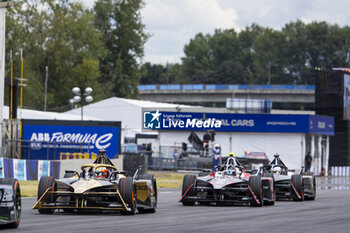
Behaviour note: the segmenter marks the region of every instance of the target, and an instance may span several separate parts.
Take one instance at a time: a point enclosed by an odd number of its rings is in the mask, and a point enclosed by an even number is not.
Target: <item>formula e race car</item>
[[[228,158],[224,164],[216,167],[214,172],[206,171],[201,172],[199,177],[192,175],[185,175],[183,181],[181,203],[186,206],[193,206],[197,202],[200,204],[213,204],[217,205],[222,204],[249,204],[253,206],[274,205],[275,201],[275,194],[272,177],[262,177],[257,175],[253,175],[246,170],[244,168],[234,156],[234,154],[230,153]]]
[[[287,166],[283,163],[279,156],[280,155],[274,155],[274,159],[271,163],[260,168],[258,175],[265,177],[272,177],[274,178],[276,193],[277,200],[287,200],[302,201],[305,199],[310,200],[314,200],[316,196],[316,187],[315,176],[311,173],[302,173],[303,169],[298,173],[288,170]]]
[[[64,212],[83,212],[87,210],[119,210],[122,215],[134,215],[137,208],[139,213],[155,213],[157,205],[157,191],[156,180],[153,175],[137,175],[137,170],[134,177],[126,177],[124,171],[118,171],[105,153],[105,151],[100,151],[99,155],[93,164],[88,164],[81,167],[82,171],[79,173],[76,171],[67,170],[63,179],[55,180],[55,177],[41,177],[38,188],[38,200],[32,209],[38,209],[39,213],[44,214],[53,214],[55,209],[63,209]]]
[[[11,178],[2,178],[0,181],[0,223],[1,225],[5,224],[12,228],[16,228],[19,226],[21,218],[21,192],[19,183],[17,179]]]

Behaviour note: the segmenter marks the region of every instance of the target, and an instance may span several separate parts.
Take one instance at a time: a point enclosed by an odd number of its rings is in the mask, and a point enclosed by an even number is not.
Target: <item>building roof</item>
[[[84,106],[84,108],[96,108],[98,109],[114,107],[123,107],[126,105],[131,105],[143,108],[172,108],[176,107],[187,108],[201,108],[200,106],[196,106],[177,104],[165,103],[149,101],[142,100],[130,99],[116,97],[112,97],[107,99],[106,99]],[[75,112],[79,110],[81,108],[78,108],[67,112]]]
[[[57,120],[81,120],[81,116],[79,115],[75,115],[71,114],[54,112],[33,110],[27,109],[22,109],[22,119],[28,119]],[[4,105],[3,110],[3,119],[9,119],[9,107]],[[84,116],[84,120],[102,120],[99,118],[87,116]],[[17,108],[17,118],[20,118],[21,110]]]

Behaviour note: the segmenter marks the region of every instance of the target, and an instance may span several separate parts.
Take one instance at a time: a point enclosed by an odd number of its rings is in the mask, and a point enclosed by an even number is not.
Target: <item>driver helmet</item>
[[[216,152],[216,154],[220,153],[221,147],[220,145],[216,143],[214,146],[213,150],[215,154]]]
[[[274,167],[273,169],[273,173],[280,174],[281,174],[281,168],[279,167]]]
[[[97,168],[96,173],[96,177],[99,178],[107,178],[108,174],[108,172],[106,168],[104,167],[99,167],[101,168]]]

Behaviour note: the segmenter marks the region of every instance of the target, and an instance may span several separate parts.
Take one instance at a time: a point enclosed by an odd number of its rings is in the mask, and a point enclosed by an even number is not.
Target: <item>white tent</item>
[[[201,108],[201,107],[163,103],[147,101],[121,98],[116,97],[112,97],[107,99],[94,103],[87,105],[83,107],[84,116],[87,116],[99,118],[105,121],[122,121],[122,127],[124,132],[124,136],[131,136],[135,134],[135,132],[141,132],[142,126],[142,112],[147,109],[150,108],[162,109],[167,108],[182,108],[180,109],[189,108]],[[67,114],[78,115],[80,116],[81,108],[77,108],[66,112]]]
[[[22,119],[30,119],[49,120],[81,120],[81,116],[79,115],[63,113],[54,112],[42,111],[26,109],[17,109],[17,118],[19,119],[21,115],[22,115]],[[3,110],[3,119],[9,119],[9,107],[4,105]],[[100,118],[88,116],[84,116],[84,120],[101,120]],[[21,113],[22,110],[22,114]]]

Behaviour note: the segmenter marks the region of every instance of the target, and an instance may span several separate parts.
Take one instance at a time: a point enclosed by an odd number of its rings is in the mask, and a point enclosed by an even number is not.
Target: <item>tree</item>
[[[9,46],[7,54],[12,47],[15,51],[19,48],[23,48],[25,65],[24,70],[24,74],[28,85],[24,90],[24,105],[33,108],[43,109],[44,93],[45,66],[49,66],[48,97],[48,108],[55,108],[69,104],[69,100],[73,95],[71,91],[72,87],[77,86],[83,87],[90,86],[94,89],[94,98],[98,100],[102,98],[104,93],[96,79],[99,75],[98,68],[98,58],[104,55],[104,50],[100,40],[101,35],[96,30],[94,26],[94,17],[92,11],[83,8],[81,4],[66,0],[62,1],[57,1],[43,0],[38,4],[33,1],[25,1],[21,4],[16,5],[9,15],[9,27],[7,39]]]
[[[296,23],[290,23],[285,25],[281,32],[286,42],[284,45],[284,52],[285,50],[284,56],[287,58],[285,64],[286,73],[289,75],[290,79],[294,81],[294,83],[299,84],[304,84],[304,81],[311,75],[310,68],[305,64],[309,64],[308,53],[307,54],[308,46],[308,40],[306,32],[306,26],[302,21],[297,21]]]
[[[209,83],[214,82],[212,74],[215,72],[212,69],[212,63],[214,59],[210,45],[209,41],[211,37],[209,34],[205,35],[200,33],[195,36],[195,38],[190,40],[189,44],[185,45],[184,49],[185,57],[181,58],[182,59],[184,72],[187,77],[189,77],[188,83]]]
[[[208,34],[206,35],[199,33],[184,47],[185,57],[182,58],[184,75],[190,83],[233,83],[266,84],[270,75],[270,84],[314,84],[314,68],[319,67],[330,69],[333,67],[350,67],[350,43],[348,38],[350,37],[350,28],[346,26],[342,28],[337,25],[331,25],[325,22],[314,22],[307,24],[300,21],[296,21],[285,25],[281,31],[262,27],[254,24],[239,33],[235,33],[234,30],[216,30],[213,35]]]
[[[237,83],[242,84],[252,84],[256,83],[256,75],[255,68],[253,64],[254,57],[254,53],[251,51],[254,51],[254,42],[256,38],[263,30],[263,28],[255,24],[253,24],[249,27],[247,27],[238,34],[239,45],[240,51],[240,55],[239,59],[242,66],[244,70],[243,71],[239,80],[237,80]]]
[[[95,26],[103,34],[102,41],[108,52],[106,56],[100,59],[100,70],[101,74],[99,82],[107,85],[105,91],[109,96],[130,97],[136,97],[138,93],[137,87],[141,76],[141,69],[138,63],[144,55],[144,44],[149,36],[144,32],[145,26],[141,20],[140,10],[144,4],[142,0],[99,0],[95,3],[94,10],[96,17]]]
[[[240,46],[236,31],[233,29],[228,30],[216,30],[214,34],[210,40],[210,46],[212,50],[213,59],[212,68],[215,72],[214,71],[213,77],[215,81],[212,83],[242,83],[243,79],[243,73],[244,69],[240,61]]]
[[[267,28],[266,28],[261,31],[261,33],[255,38],[253,48],[253,62],[255,73],[256,80],[255,83],[259,84],[274,83],[274,84],[278,83],[282,84],[291,82],[284,73],[283,64],[285,58],[283,53],[284,45],[284,39],[279,31],[277,31]]]
[[[152,64],[148,62],[146,62],[142,67],[143,71],[144,69],[144,74],[141,78],[140,80],[140,84],[157,84],[166,83],[162,78],[167,71],[166,67],[160,64]]]

